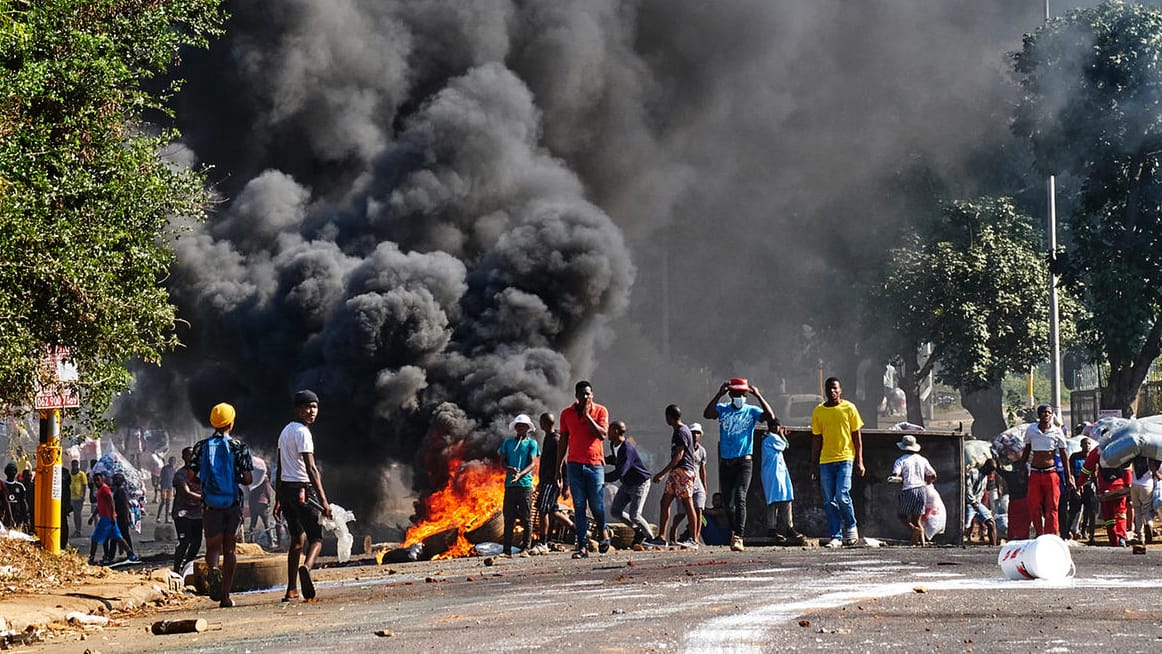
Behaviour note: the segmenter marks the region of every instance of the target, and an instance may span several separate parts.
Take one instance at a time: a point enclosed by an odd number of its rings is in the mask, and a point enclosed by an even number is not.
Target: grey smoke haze
[[[190,79],[176,109],[189,148],[211,171],[223,204],[210,221],[178,242],[179,262],[169,286],[189,326],[180,333],[187,347],[139,376],[134,402],[121,413],[157,420],[198,418],[223,397],[238,404],[240,433],[271,444],[289,413],[290,392],[307,385],[321,394],[320,457],[355,483],[367,462],[420,462],[419,476],[438,484],[438,462],[453,452],[474,458],[491,452],[512,413],[561,409],[577,379],[593,377],[599,400],[638,431],[662,424],[661,407],[675,401],[695,416],[723,376],[744,374],[769,391],[784,377],[790,390],[811,390],[819,357],[833,374],[851,375],[862,356],[855,312],[862,282],[897,234],[940,195],[966,197],[1014,182],[990,156],[1013,143],[1007,127],[1015,90],[1008,80],[1008,54],[1041,20],[1042,3],[996,0],[944,3],[903,0],[772,2],[768,0],[506,1],[281,0],[275,3],[231,2],[229,32],[207,55],[192,54],[181,72]]]

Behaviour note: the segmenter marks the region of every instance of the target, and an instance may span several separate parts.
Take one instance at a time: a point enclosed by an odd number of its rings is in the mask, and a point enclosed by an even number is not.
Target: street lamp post
[[[1051,365],[1050,377],[1051,402],[1058,414],[1061,415],[1061,392],[1060,388],[1061,364],[1057,278],[1053,268],[1057,243],[1056,234],[1055,175],[1049,175],[1047,182],[1047,206],[1050,268],[1048,281],[1049,289],[1049,318]],[[1050,17],[1050,1],[1044,0],[1044,19],[1047,24]]]

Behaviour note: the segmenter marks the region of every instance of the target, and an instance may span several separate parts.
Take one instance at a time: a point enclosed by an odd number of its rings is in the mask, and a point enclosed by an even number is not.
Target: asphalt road
[[[577,561],[564,552],[524,559],[498,559],[492,567],[479,558],[385,566],[366,565],[318,571],[319,602],[280,604],[281,589],[235,595],[238,607],[222,611],[204,598],[183,607],[128,620],[86,638],[28,649],[57,652],[328,652],[385,651],[418,652],[601,651],[614,652],[788,652],[792,651],[875,652],[1065,652],[1088,651],[1156,652],[1162,649],[1162,549],[1135,556],[1129,550],[1088,547],[1073,549],[1076,577],[1058,582],[1005,580],[996,562],[998,548],[979,546],[966,549],[893,547],[834,551],[818,548],[750,548],[742,554],[715,547],[699,551],[619,552]],[[153,636],[147,632],[153,620],[207,618],[214,629],[200,634]]]

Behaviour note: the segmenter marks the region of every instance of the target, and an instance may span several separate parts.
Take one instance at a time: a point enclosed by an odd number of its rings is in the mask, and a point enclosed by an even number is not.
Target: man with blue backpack
[[[236,534],[242,522],[242,492],[239,484],[249,485],[252,481],[253,464],[247,445],[230,436],[236,416],[235,408],[226,402],[213,406],[210,415],[210,423],[215,431],[211,436],[196,443],[187,467],[189,479],[200,481],[202,487],[203,525],[206,539],[209,595],[223,608],[233,607],[234,603],[230,596],[236,564]],[[223,563],[219,569],[219,557]]]

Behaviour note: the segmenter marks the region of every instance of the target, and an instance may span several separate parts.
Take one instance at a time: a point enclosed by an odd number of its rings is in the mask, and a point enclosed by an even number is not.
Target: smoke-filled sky
[[[864,284],[900,230],[940,198],[1023,190],[1021,155],[996,156],[1019,149],[1007,129],[1016,96],[1007,57],[1042,20],[1042,2],[883,0],[780,3],[763,0],[476,0],[282,0],[272,3],[230,2],[229,32],[206,53],[190,53],[180,73],[189,80],[175,107],[191,160],[207,166],[221,202],[210,220],[181,239],[170,287],[184,319],[182,348],[157,369],[142,371],[122,420],[187,422],[224,398],[239,406],[239,432],[269,446],[288,417],[291,392],[309,386],[323,397],[317,432],[321,459],[359,478],[368,462],[421,462],[427,475],[453,448],[472,458],[492,450],[512,414],[563,408],[577,379],[591,378],[599,400],[639,431],[662,427],[661,408],[674,401],[695,417],[723,377],[743,374],[772,394],[785,378],[788,391],[812,391],[817,359],[842,376],[876,353],[859,350],[858,301]]]

